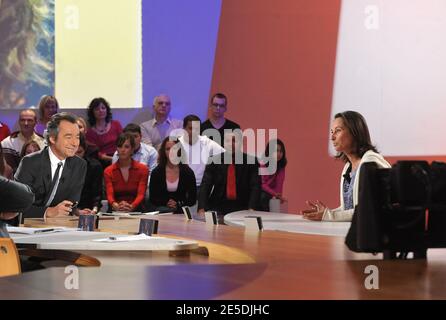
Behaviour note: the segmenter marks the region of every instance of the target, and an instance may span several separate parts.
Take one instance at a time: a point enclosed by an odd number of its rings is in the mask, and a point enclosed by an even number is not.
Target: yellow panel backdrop
[[[57,0],[55,8],[55,93],[63,108],[85,108],[93,97],[102,96],[110,102],[113,108],[126,107],[142,107],[142,63],[141,0],[75,0]]]

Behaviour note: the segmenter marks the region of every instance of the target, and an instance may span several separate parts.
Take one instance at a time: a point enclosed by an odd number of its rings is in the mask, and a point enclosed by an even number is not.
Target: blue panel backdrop
[[[123,125],[132,122],[140,123],[152,117],[151,111],[152,99],[157,93],[168,93],[172,99],[172,117],[181,118],[190,113],[194,113],[203,118],[206,116],[207,101],[209,96],[214,62],[221,8],[221,0],[210,1],[206,0],[143,0],[142,4],[143,56],[143,109],[122,109],[113,111],[114,119],[120,120]],[[0,110],[0,119],[12,128],[17,126],[16,122],[18,114],[17,110]],[[86,111],[78,110],[72,110],[73,113],[84,116]],[[36,105],[39,99],[33,96],[34,101],[27,104],[27,106]],[[53,90],[48,90],[49,94]]]

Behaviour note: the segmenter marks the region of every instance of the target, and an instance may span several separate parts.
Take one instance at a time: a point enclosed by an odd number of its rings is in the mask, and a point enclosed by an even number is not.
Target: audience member
[[[228,101],[226,96],[221,93],[217,93],[212,96],[210,101],[209,112],[209,118],[201,124],[201,134],[207,136],[221,145],[223,145],[224,139],[224,134],[225,130],[231,131],[235,129],[240,129],[240,125],[224,117],[227,110]],[[218,131],[219,135],[215,136]]]
[[[179,139],[184,149],[189,167],[193,170],[195,175],[197,188],[200,187],[206,165],[210,157],[224,152],[225,150],[217,143],[205,136],[199,135],[200,131],[200,120],[198,116],[194,115],[189,115],[184,118],[183,122],[184,134]]]
[[[46,129],[47,125],[51,118],[54,114],[58,113],[59,107],[58,101],[57,100],[54,96],[46,95],[40,99],[40,100],[38,108],[39,110],[39,121],[36,126],[35,130],[39,135],[43,136]]]
[[[87,123],[85,119],[83,117],[79,116],[78,115],[76,122],[78,125],[80,132],[81,135],[82,133],[85,137],[87,131],[88,131]]]
[[[3,149],[0,143],[0,175],[8,179],[12,179],[13,177],[13,170],[6,161],[4,157]]]
[[[102,193],[103,189],[103,171],[102,166],[99,161],[95,159],[88,156],[86,152],[87,147],[87,143],[84,134],[80,134],[80,141],[78,149],[76,153],[77,156],[85,160],[87,167],[87,171],[83,188],[78,206],[79,210],[79,214],[93,214],[97,213],[101,206]]]
[[[226,151],[222,154],[213,157],[206,167],[200,189],[198,199],[198,214],[203,215],[206,210],[213,210],[218,212],[221,222],[223,214],[241,210],[255,210],[258,204],[261,182],[259,174],[259,166],[256,158],[242,152],[242,140],[241,136],[234,133],[229,133],[225,135],[224,144]]]
[[[86,154],[86,156],[90,158],[99,159],[98,151],[98,147],[92,143],[86,140],[86,149],[84,150]],[[77,123],[79,127],[80,133],[82,135],[86,136],[88,129],[87,123],[83,117],[77,117]]]
[[[265,174],[261,176],[262,186],[260,196],[260,202],[259,206],[260,210],[266,211],[270,211],[269,201],[273,198],[280,199],[281,203],[287,202],[287,198],[283,197],[283,185],[285,178],[285,168],[287,164],[285,145],[280,139],[278,139],[269,142],[264,153],[266,159],[272,159],[268,161],[276,161],[275,172],[270,174]],[[276,149],[271,156],[270,154],[270,149],[272,146]],[[268,163],[261,163],[260,166],[265,168]]]
[[[20,159],[27,155],[41,150],[41,148],[39,144],[36,141],[32,140],[30,141],[29,141],[23,145],[20,155]]]
[[[155,206],[151,209],[163,212],[172,212],[181,213],[181,206],[191,206],[195,205],[196,199],[196,182],[194,173],[185,162],[184,151],[177,138],[173,137],[166,137],[163,141],[160,147],[159,154],[159,164],[152,172],[149,185],[150,191],[150,204]]]
[[[135,211],[140,211],[144,210],[144,198],[148,181],[149,170],[147,166],[132,159],[133,152],[135,148],[135,143],[133,135],[126,133],[122,133],[118,138],[116,142],[118,154],[118,161],[105,169],[104,173],[104,177],[106,188],[106,193],[109,204],[109,210],[126,212]]]
[[[44,139],[35,132],[35,128],[37,119],[35,111],[32,109],[26,109],[19,112],[19,124],[20,130],[12,133],[9,137],[5,138],[1,143],[4,150],[5,158],[9,165],[15,170],[20,162],[20,154],[25,143],[33,140],[37,142],[42,149],[45,146]]]
[[[170,97],[164,94],[160,94],[154,98],[153,105],[153,113],[154,115],[152,119],[141,124],[142,140],[145,143],[151,145],[157,149],[159,149],[159,147],[164,138],[171,135],[174,135],[173,131],[176,129],[181,129],[182,123],[180,120],[171,118],[169,116],[171,109],[171,101]]]
[[[157,150],[153,147],[145,143],[141,142],[142,135],[141,134],[141,128],[136,124],[130,123],[124,128],[123,132],[133,135],[135,143],[135,149],[131,159],[133,159],[148,166],[151,173],[157,165],[158,154]],[[114,153],[112,162],[115,163],[118,159],[118,152]]]
[[[112,112],[109,103],[103,98],[94,98],[91,102],[88,108],[88,123],[90,124],[90,128],[86,133],[86,137],[88,142],[98,147],[98,158],[103,166],[106,167],[111,164],[113,155],[116,150],[116,140],[122,132],[121,124],[118,121],[112,120]]]

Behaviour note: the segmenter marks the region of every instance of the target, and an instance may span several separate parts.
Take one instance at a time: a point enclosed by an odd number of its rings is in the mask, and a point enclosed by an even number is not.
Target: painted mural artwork
[[[42,95],[54,92],[54,0],[0,0],[0,109],[21,109],[29,107],[37,103]]]

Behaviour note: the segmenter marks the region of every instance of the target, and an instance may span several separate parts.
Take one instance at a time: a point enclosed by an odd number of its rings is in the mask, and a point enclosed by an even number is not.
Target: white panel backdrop
[[[446,42],[444,37],[446,33],[446,0],[343,0],[340,19],[332,109],[332,118],[337,111],[356,110],[364,115],[369,125],[373,141],[384,156],[421,156],[446,154]],[[334,152],[329,144],[330,154]]]

